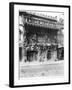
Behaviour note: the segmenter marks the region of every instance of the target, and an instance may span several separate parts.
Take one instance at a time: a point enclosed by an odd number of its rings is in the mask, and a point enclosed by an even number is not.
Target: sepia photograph
[[[68,6],[53,5],[37,4],[18,3],[10,3],[10,14],[11,22],[10,20],[11,26],[10,24],[11,33],[11,37],[10,38],[15,41],[11,41],[12,44],[9,44],[13,47],[11,55],[12,58],[10,62],[10,87],[19,86],[29,86],[48,85],[65,84],[69,84],[70,82],[70,58],[69,60],[70,55],[69,46],[70,42],[69,41],[70,37],[69,36],[70,32],[70,28],[69,23],[70,23],[69,19],[70,7]],[[11,81],[12,79],[12,83]],[[15,16],[12,16],[13,15]]]

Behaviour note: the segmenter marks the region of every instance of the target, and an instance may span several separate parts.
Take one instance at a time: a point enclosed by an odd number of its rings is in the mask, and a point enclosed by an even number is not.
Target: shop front
[[[39,62],[37,63],[42,62],[54,62],[59,60],[63,60],[64,58],[64,47],[59,48],[58,35],[58,31],[62,29],[60,28],[63,28],[63,25],[62,25],[56,21],[57,20],[43,18],[38,16],[24,13],[22,14],[21,12],[21,18],[22,16],[24,20],[22,21],[23,23],[23,28],[24,32],[23,30],[24,33],[22,34],[23,38],[22,42],[23,46],[21,51],[20,52],[19,56],[24,58],[20,58],[20,62],[21,61],[26,63],[27,62]],[[24,56],[21,56],[21,52],[22,50],[22,55]],[[19,48],[21,48],[20,46]]]

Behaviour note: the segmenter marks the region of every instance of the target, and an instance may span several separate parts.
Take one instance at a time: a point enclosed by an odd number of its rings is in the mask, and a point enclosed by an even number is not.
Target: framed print
[[[10,12],[9,10],[10,16],[9,20],[10,20],[9,24],[10,28],[9,33],[9,38],[10,48],[9,47],[10,52],[9,57],[10,55],[9,62],[9,86],[11,87],[30,86],[38,86],[51,85],[70,84],[70,6],[62,5],[56,5],[42,4],[24,3],[19,3],[11,2],[12,3],[9,3]]]

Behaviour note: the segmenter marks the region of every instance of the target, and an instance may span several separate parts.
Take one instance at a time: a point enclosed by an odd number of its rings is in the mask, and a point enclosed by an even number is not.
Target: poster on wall
[[[70,6],[64,5],[54,5],[44,4],[26,3],[20,3],[10,2],[9,5],[10,20],[9,24],[10,28],[9,39],[10,37],[9,43],[10,43],[9,47],[10,52],[9,63],[9,85],[10,87],[31,86],[38,86],[51,85],[70,84]]]

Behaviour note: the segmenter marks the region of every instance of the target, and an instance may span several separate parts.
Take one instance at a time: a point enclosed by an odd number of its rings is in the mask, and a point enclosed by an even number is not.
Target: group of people
[[[45,46],[41,45],[37,46],[39,45],[37,45],[33,46],[27,47],[26,54],[27,60],[26,58],[25,62],[29,61],[27,62],[37,61],[42,62],[52,60],[50,61],[63,60],[64,56],[63,57],[64,53],[64,49],[62,48],[58,48],[58,45]]]

